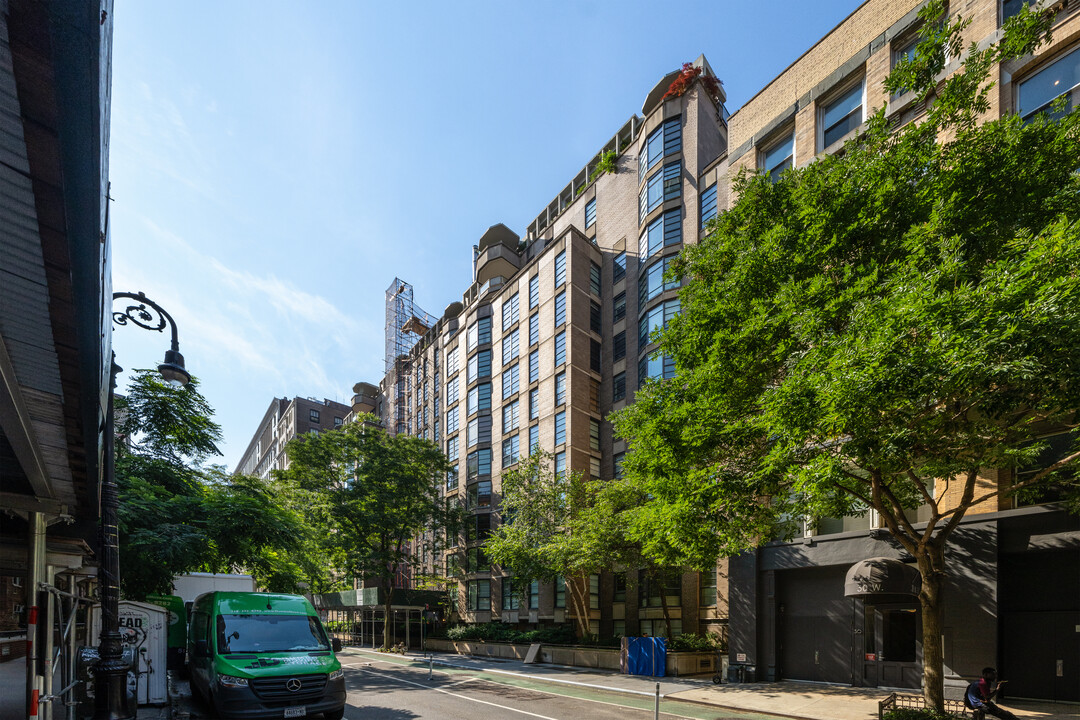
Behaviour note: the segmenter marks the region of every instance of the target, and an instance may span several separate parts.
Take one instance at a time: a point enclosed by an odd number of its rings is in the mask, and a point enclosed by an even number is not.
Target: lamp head
[[[164,380],[173,386],[179,388],[187,385],[191,378],[190,374],[186,371],[182,354],[177,351],[169,350],[165,352],[165,361],[157,367]]]

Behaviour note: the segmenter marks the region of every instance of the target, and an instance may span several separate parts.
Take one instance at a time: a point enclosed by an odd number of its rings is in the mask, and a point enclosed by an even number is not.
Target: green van
[[[343,718],[346,694],[342,668],[334,653],[341,648],[339,641],[330,642],[315,610],[303,596],[285,594],[215,591],[201,595],[193,602],[189,632],[189,667],[193,691],[203,696],[218,716],[226,718],[296,718],[320,713],[329,720]]]

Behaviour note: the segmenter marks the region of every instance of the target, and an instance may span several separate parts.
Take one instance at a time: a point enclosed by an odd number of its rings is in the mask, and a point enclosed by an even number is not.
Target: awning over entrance
[[[878,604],[892,602],[909,602],[918,595],[921,585],[921,577],[916,567],[891,558],[877,557],[860,561],[851,566],[845,575],[844,596],[858,598]]]

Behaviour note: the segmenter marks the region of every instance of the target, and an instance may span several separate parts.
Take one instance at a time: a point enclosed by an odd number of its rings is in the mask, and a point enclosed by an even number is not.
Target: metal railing
[[[920,696],[893,693],[878,703],[878,720],[883,720],[886,713],[899,708],[920,709],[927,709],[925,699]],[[961,700],[944,700],[944,711],[957,717],[972,718],[976,720],[983,720],[983,713],[979,711],[974,711],[966,707]]]

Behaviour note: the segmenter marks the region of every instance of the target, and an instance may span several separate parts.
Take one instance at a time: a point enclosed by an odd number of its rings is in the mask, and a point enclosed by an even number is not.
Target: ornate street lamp
[[[118,493],[115,481],[114,428],[114,399],[117,375],[122,370],[112,355],[104,451],[105,459],[101,498],[102,527],[100,580],[101,594],[101,629],[98,661],[95,668],[95,720],[126,720],[134,716],[126,707],[127,667],[124,663],[118,616],[119,602]],[[112,299],[128,298],[138,302],[112,314],[113,322],[118,325],[133,324],[147,330],[163,332],[167,324],[171,327],[171,345],[158,369],[165,380],[177,387],[185,386],[191,379],[179,350],[176,323],[166,311],[143,294],[116,292]]]

